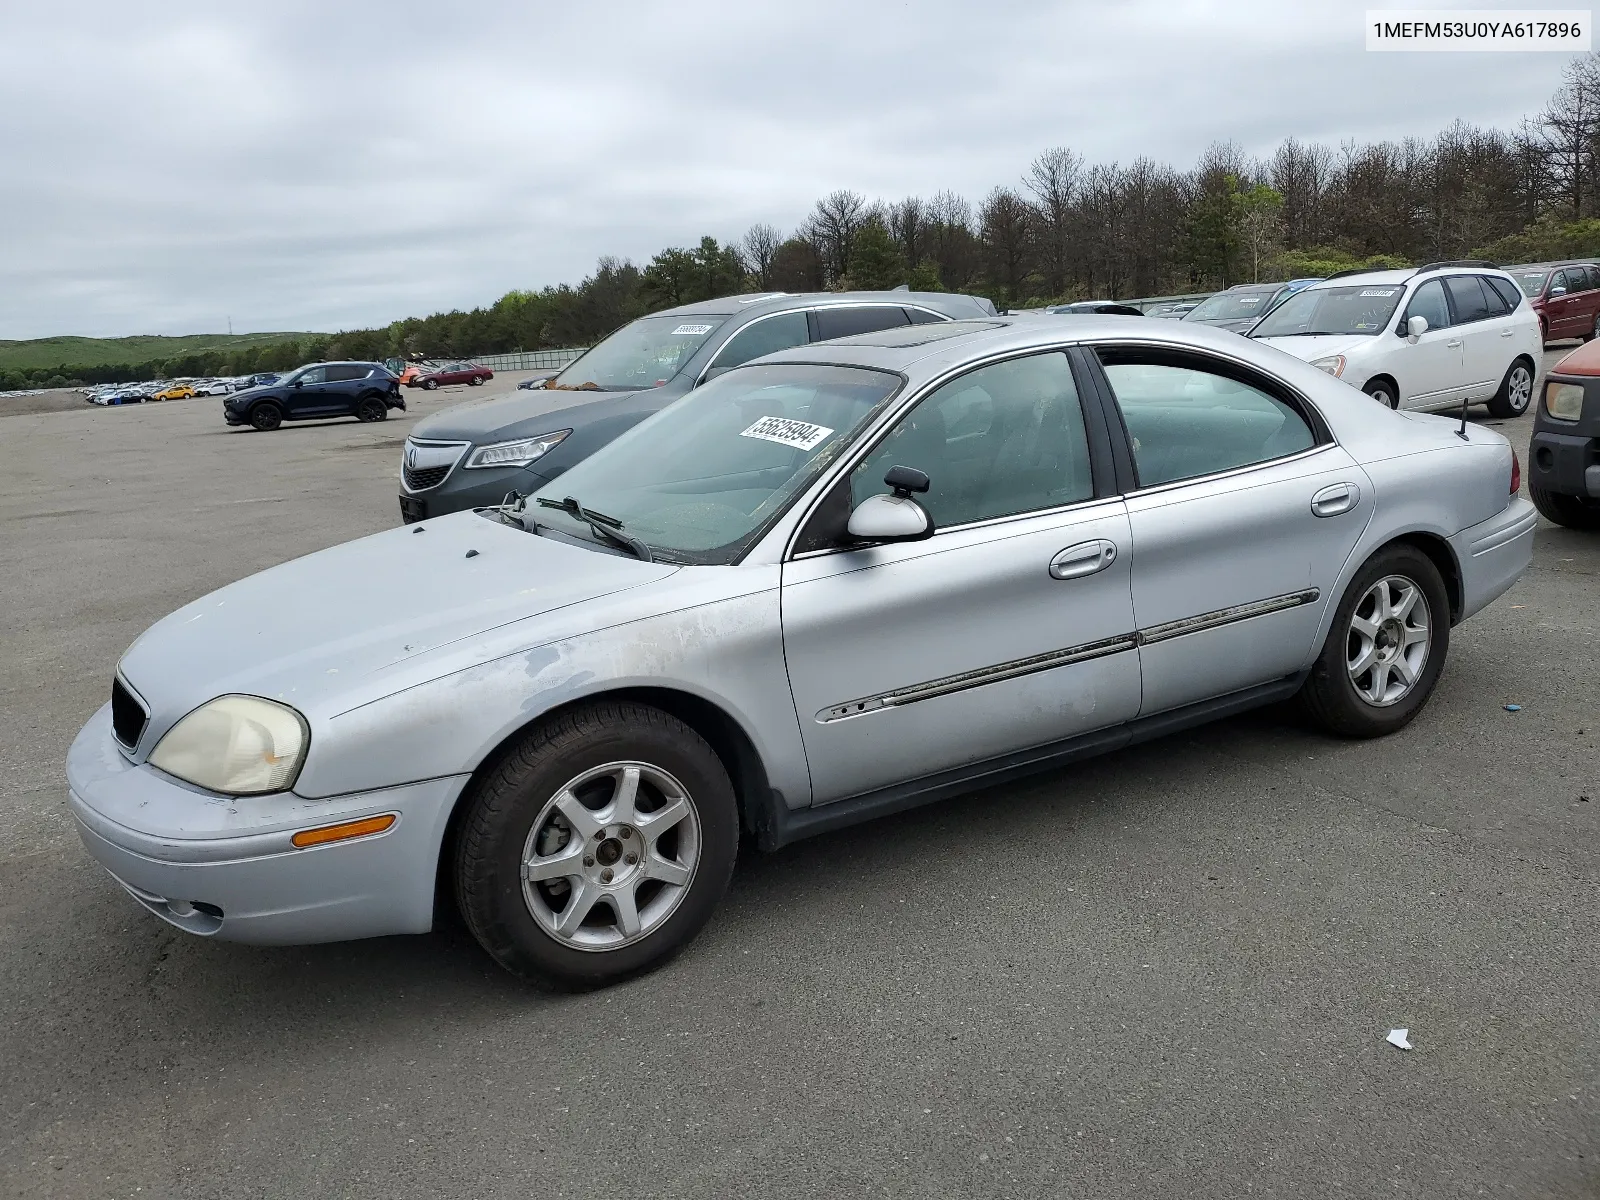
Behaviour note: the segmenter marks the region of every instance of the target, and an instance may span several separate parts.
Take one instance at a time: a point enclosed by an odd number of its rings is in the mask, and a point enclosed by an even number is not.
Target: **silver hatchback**
[[[1361,737],[1393,732],[1417,715],[1444,669],[1451,628],[1507,590],[1530,562],[1535,512],[1517,493],[1515,455],[1497,432],[1379,408],[1349,386],[1275,349],[1192,324],[1087,316],[980,320],[902,328],[783,352],[732,370],[681,398],[523,501],[398,528],[279,566],[192,603],[149,629],[123,656],[109,704],[86,725],[68,756],[71,803],[89,851],[153,914],[197,934],[255,942],[319,941],[428,930],[441,884],[489,953],[514,972],[570,986],[602,984],[661,962],[704,926],[727,886],[744,827],[765,848],[1291,697],[1330,733]]]

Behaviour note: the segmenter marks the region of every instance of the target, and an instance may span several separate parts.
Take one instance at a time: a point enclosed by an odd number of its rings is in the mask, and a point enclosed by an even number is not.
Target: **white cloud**
[[[1264,155],[1286,136],[1326,141],[1432,134],[1456,118],[1506,127],[1539,108],[1558,84],[1563,55],[1368,55],[1363,40],[1364,2],[1098,3],[843,2],[560,5],[542,3],[121,3],[81,0],[7,14],[7,68],[0,86],[0,337],[208,330],[347,327],[491,301],[506,289],[581,279],[601,253],[644,259],[663,246],[736,235],[757,219],[792,229],[818,195],[841,185],[890,198],[951,188],[976,199],[996,183],[1013,183],[1040,149],[1066,143],[1094,161],[1148,156],[1185,167],[1216,138]]]

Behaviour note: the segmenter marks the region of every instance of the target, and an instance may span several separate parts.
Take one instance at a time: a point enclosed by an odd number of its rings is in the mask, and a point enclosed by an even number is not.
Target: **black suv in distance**
[[[916,324],[995,316],[991,301],[959,293],[919,293],[900,289],[878,292],[734,295],[653,313],[622,326],[537,387],[483,402],[459,405],[424,419],[414,427],[403,452],[399,502],[402,518],[408,523],[463,510],[499,504],[511,492],[527,495],[613,439],[705,381],[761,355],[814,342]]]
[[[381,364],[372,362],[311,363],[284,374],[274,382],[232,393],[223,401],[224,417],[228,425],[249,425],[260,431],[275,430],[284,420],[307,420],[354,416],[363,422],[384,420],[390,408],[405,410],[398,379]]]

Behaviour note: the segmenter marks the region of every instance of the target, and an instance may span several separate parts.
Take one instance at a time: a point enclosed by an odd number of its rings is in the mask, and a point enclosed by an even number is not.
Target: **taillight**
[[[1513,462],[1510,480],[1510,494],[1515,495],[1519,492],[1521,484],[1521,474],[1520,463],[1513,447]]]

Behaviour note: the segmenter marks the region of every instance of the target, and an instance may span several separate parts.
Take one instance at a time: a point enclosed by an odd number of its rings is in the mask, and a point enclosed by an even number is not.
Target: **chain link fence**
[[[526,351],[476,356],[469,360],[495,371],[516,371],[561,368],[565,366],[583,354],[587,348],[567,348],[550,350]]]

